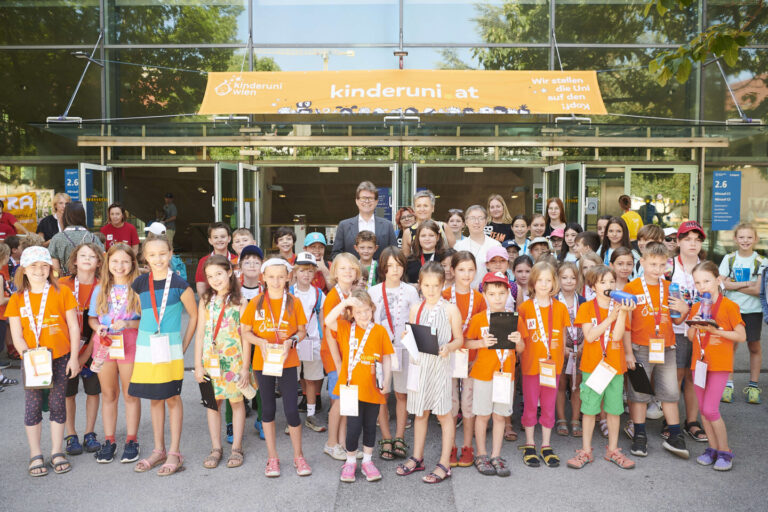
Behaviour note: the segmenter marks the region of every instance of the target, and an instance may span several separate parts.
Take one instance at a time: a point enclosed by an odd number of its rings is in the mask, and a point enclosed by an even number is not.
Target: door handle
[[[215,208],[215,195],[212,195],[211,198],[211,207],[214,208]]]

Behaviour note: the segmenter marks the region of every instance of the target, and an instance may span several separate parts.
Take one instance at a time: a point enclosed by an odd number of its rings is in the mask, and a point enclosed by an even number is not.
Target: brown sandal
[[[234,468],[242,466],[244,462],[244,452],[240,449],[233,448],[227,462],[227,468]]]
[[[517,433],[514,429],[513,425],[511,423],[506,425],[505,426],[504,439],[507,441],[512,442],[517,441],[518,437]]]
[[[203,467],[207,469],[215,469],[219,464],[222,458],[223,454],[222,448],[214,448],[207,457],[203,460]]]
[[[153,454],[157,454],[161,456],[156,460],[152,462],[148,459],[142,459],[135,465],[134,470],[135,472],[140,473],[146,472],[164,463],[167,459],[166,451],[164,450],[153,449]]]

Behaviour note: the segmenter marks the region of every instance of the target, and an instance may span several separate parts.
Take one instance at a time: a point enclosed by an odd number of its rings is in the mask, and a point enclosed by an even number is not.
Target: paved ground
[[[80,511],[145,510],[204,510],[219,507],[270,510],[349,510],[369,505],[375,510],[411,510],[419,508],[441,511],[533,509],[538,510],[587,510],[608,502],[629,510],[766,510],[764,491],[765,456],[768,433],[768,405],[747,405],[739,393],[736,403],[722,405],[735,458],[733,471],[724,474],[697,465],[693,459],[702,452],[705,445],[688,441],[693,458],[685,462],[664,451],[659,437],[660,421],[649,422],[649,457],[637,460],[637,468],[626,472],[601,459],[577,472],[566,467],[529,469],[523,465],[516,443],[504,443],[503,454],[511,464],[511,478],[483,477],[473,468],[456,468],[452,479],[434,487],[421,483],[421,474],[400,478],[394,473],[396,462],[378,462],[385,478],[379,482],[339,483],[340,463],[321,453],[325,435],[304,430],[305,454],[315,473],[307,478],[298,478],[290,466],[291,452],[288,438],[280,432],[277,445],[284,461],[282,478],[268,480],[263,474],[267,451],[251,425],[245,433],[246,462],[242,468],[207,470],[200,465],[210,448],[204,412],[192,374],[187,371],[183,391],[185,411],[182,451],[187,458],[186,472],[166,478],[132,472],[132,465],[112,464],[100,465],[88,454],[72,458],[73,469],[69,474],[33,479],[26,475],[28,450],[22,422],[24,389],[17,385],[0,394],[0,427],[3,453],[0,459],[0,510],[76,510]],[[144,403],[139,438],[145,456],[151,451],[151,428],[148,403]],[[439,457],[438,423],[431,422],[425,462],[431,467]],[[579,440],[554,436],[553,445],[564,461],[580,444]],[[736,369],[746,369],[746,346],[737,353]],[[120,445],[125,435],[122,405],[117,434]],[[747,373],[736,373],[736,386],[739,391],[747,382]],[[595,435],[596,453],[602,454],[605,440]],[[282,432],[285,422],[278,403],[277,429]],[[46,419],[43,433],[44,447],[50,444]],[[19,369],[8,369],[7,376],[20,378]],[[622,435],[620,444],[628,453],[629,441]],[[79,416],[78,425],[81,435],[85,417]],[[81,395],[79,407],[82,412],[85,402]],[[101,439],[100,419],[96,429]],[[406,431],[409,443],[413,432]],[[519,411],[514,420],[519,426]]]

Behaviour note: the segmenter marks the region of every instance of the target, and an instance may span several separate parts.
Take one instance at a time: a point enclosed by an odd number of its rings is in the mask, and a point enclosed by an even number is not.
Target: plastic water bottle
[[[682,300],[682,296],[679,285],[676,283],[671,283],[669,286],[669,294],[670,298],[674,298]],[[681,317],[681,313],[676,310],[670,309],[670,318],[675,319]]]
[[[699,314],[703,320],[711,320],[711,313],[712,303],[711,294],[705,291],[701,296],[700,300],[701,304]]]
[[[243,389],[238,387],[238,390],[243,394],[246,399],[251,400],[255,397],[256,393],[256,389],[252,387],[250,381],[247,386]],[[240,375],[236,373],[233,379],[233,382],[238,383],[240,380]]]
[[[93,335],[93,341],[94,345],[92,353],[92,362],[90,369],[95,373],[99,373],[107,357],[111,343],[111,339],[107,336],[102,337],[97,334]]]
[[[606,296],[608,296],[615,301],[620,304],[624,301],[632,303],[637,303],[637,296],[620,290],[607,290],[604,292]]]

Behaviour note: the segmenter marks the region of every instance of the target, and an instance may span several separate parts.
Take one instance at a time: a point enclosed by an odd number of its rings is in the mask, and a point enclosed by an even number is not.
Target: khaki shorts
[[[313,381],[321,380],[325,377],[324,373],[322,361],[321,359],[310,361],[302,361],[301,364],[303,379]]]
[[[679,398],[679,385],[677,379],[677,372],[676,351],[674,346],[665,348],[664,364],[648,363],[648,354],[649,350],[648,346],[643,346],[632,343],[632,348],[636,362],[642,363],[645,371],[648,377],[652,382],[655,397],[662,402],[677,402]],[[651,400],[651,395],[635,392],[630,382],[627,388],[627,396],[628,400],[639,403],[647,403]]]
[[[456,417],[461,409],[461,411],[463,416],[469,418],[474,416],[473,407],[473,388],[475,379],[469,377],[464,379],[452,378],[452,416]],[[459,389],[459,384],[461,384],[461,392]],[[470,364],[470,372],[471,370],[471,362]]]
[[[514,381],[510,380],[510,395],[513,399],[511,404],[503,404],[492,401],[493,393],[493,380],[486,381],[473,379],[473,384],[473,414],[480,416],[489,416],[491,413],[506,417],[511,416],[513,411],[514,391]]]

